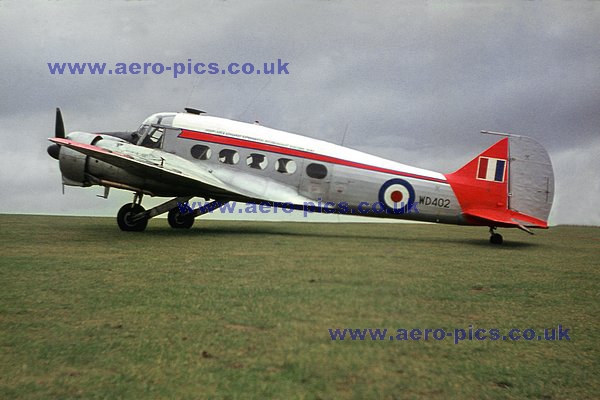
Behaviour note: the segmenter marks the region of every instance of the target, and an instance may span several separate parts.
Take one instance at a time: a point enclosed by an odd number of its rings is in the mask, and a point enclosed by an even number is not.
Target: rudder
[[[551,160],[545,148],[538,142],[528,137],[512,135],[509,138],[509,209],[519,213],[526,214],[541,220],[547,221],[552,206],[554,195],[554,175]]]

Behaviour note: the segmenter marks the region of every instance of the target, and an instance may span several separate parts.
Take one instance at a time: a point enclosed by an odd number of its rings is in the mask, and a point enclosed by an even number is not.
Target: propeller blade
[[[55,133],[55,137],[58,138],[65,138],[65,130],[62,115],[60,108],[56,108],[56,114]]]
[[[62,115],[60,108],[57,107],[56,110],[55,133],[55,138],[65,138],[65,130]],[[60,145],[56,144],[51,144],[47,149],[48,154],[53,158],[59,160],[60,149]]]

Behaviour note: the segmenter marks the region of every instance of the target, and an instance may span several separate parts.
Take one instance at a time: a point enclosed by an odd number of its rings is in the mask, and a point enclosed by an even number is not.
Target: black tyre
[[[147,226],[148,221],[145,217],[136,221],[132,221],[132,217],[136,215],[145,211],[145,210],[140,204],[129,203],[122,206],[117,215],[117,220],[119,228],[123,231],[130,231],[139,232],[144,231]]]
[[[171,227],[175,229],[187,229],[191,228],[194,222],[194,215],[190,212],[184,213],[182,214],[179,207],[175,207],[168,212],[168,222]]]
[[[490,239],[490,243],[494,244],[498,244],[498,245],[503,243],[503,239],[502,235],[498,234],[499,233],[495,233],[491,235]]]

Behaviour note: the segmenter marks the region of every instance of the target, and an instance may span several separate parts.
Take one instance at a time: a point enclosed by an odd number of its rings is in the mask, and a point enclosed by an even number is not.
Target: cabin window
[[[238,163],[239,161],[239,154],[237,151],[230,149],[224,149],[219,152],[219,161],[226,164],[230,164],[233,165]]]
[[[191,153],[192,157],[193,157],[200,160],[207,160],[211,158],[212,153],[211,149],[207,146],[203,145],[194,145],[191,149]]]
[[[307,175],[312,178],[317,179],[322,179],[326,177],[327,175],[327,169],[324,165],[320,164],[312,163],[307,166],[306,171]]]
[[[252,153],[247,158],[246,162],[248,167],[262,170],[266,168],[268,164],[268,162],[266,156],[262,154]]]
[[[286,174],[292,174],[297,170],[297,166],[295,161],[287,158],[281,158],[277,160],[276,166],[276,170],[281,173]]]

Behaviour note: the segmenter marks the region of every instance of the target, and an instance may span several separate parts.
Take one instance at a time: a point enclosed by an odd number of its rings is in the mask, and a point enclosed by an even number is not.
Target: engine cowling
[[[66,147],[67,146],[61,146],[59,156],[59,165],[62,176],[63,183],[72,186],[80,186],[84,187],[93,184],[86,178],[86,174],[88,167],[88,161],[89,157],[79,152]],[[69,139],[81,143],[93,145],[97,142],[102,139],[101,135],[84,132],[73,132],[66,137]]]

